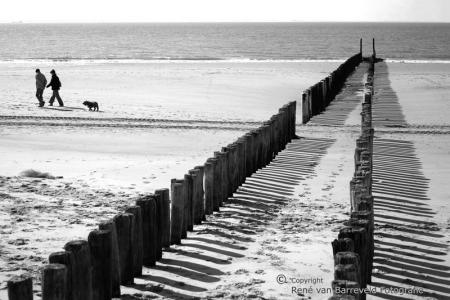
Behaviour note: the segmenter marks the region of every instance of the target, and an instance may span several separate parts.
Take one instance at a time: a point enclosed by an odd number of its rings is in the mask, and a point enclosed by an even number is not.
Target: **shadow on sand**
[[[162,259],[152,268],[145,268],[142,276],[136,279],[136,284],[126,287],[132,289],[137,294],[157,294],[168,299],[191,299],[205,296],[205,292],[214,288],[220,281],[222,276],[228,276],[223,270],[224,266],[231,264],[232,260],[244,258],[248,247],[257,233],[265,230],[267,225],[275,218],[278,210],[294,196],[294,189],[303,179],[314,175],[314,168],[330,146],[335,142],[331,139],[298,138],[292,142],[266,167],[259,170],[245,181],[243,185],[221,206],[219,211],[210,216],[200,225],[194,227],[194,231],[189,233],[187,238],[182,240],[181,245],[172,246],[166,249]],[[124,299],[142,299],[134,297],[128,292]]]
[[[420,160],[416,157],[413,143],[407,141],[387,139],[375,139],[374,146],[374,171],[373,175],[374,183],[373,189],[375,214],[375,246],[374,269],[372,284],[379,291],[376,296],[386,299],[412,299],[409,295],[405,294],[382,292],[383,289],[410,287],[417,290],[424,289],[423,294],[415,293],[419,296],[441,299],[450,299],[450,266],[445,265],[445,255],[447,255],[448,243],[444,235],[439,232],[439,227],[433,220],[435,213],[426,203],[431,200],[427,197],[428,184],[429,180],[422,174]]]

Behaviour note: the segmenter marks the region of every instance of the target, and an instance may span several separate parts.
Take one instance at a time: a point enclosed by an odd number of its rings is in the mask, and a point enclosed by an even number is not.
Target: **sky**
[[[0,23],[19,22],[42,23],[97,22],[278,22],[289,22],[293,21],[302,22],[450,22],[450,0],[58,0],[15,0],[11,1],[2,1],[0,12]]]

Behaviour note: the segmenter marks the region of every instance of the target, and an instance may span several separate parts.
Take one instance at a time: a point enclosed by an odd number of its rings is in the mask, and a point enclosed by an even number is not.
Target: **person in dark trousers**
[[[56,74],[55,70],[51,70],[50,72],[52,76],[51,79],[50,83],[47,86],[47,88],[50,87],[52,88],[53,93],[49,101],[49,106],[53,106],[53,103],[56,97],[60,107],[64,106],[64,104],[59,94],[59,91],[61,87],[61,83],[58,76]]]
[[[40,72],[40,69],[36,69],[36,77],[35,75],[36,83],[36,98],[38,99],[40,108],[41,107],[44,106],[43,93],[47,83],[47,79],[46,79],[45,75]]]

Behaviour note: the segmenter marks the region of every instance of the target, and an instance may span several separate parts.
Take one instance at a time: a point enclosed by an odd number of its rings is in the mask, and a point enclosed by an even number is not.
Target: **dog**
[[[93,108],[93,111],[98,111],[99,109],[98,103],[97,102],[85,101],[84,100],[83,105],[84,105],[88,107],[90,112]]]

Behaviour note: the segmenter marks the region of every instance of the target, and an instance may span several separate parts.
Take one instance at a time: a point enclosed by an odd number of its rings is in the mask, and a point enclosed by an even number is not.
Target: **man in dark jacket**
[[[36,69],[36,74],[35,78],[36,82],[36,98],[38,99],[40,108],[41,107],[44,106],[43,93],[47,83],[47,80],[45,76],[41,73],[39,69]]]
[[[64,104],[59,94],[59,90],[61,87],[61,83],[58,76],[56,74],[55,70],[51,70],[50,72],[52,76],[51,79],[50,83],[47,86],[47,88],[50,87],[52,88],[53,93],[49,101],[49,106],[53,106],[53,103],[56,97],[60,107],[64,106]]]

